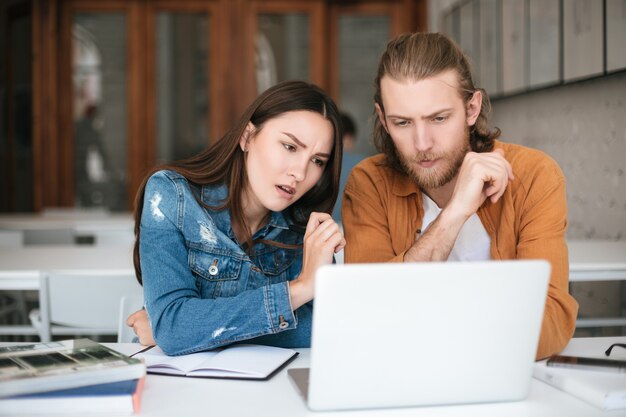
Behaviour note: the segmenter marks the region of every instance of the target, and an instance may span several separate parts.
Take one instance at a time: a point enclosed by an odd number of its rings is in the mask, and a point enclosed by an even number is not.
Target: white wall
[[[626,72],[614,75],[498,100],[493,103],[493,123],[503,131],[502,139],[543,150],[549,154],[559,163],[567,179],[569,238],[626,239]]]
[[[559,163],[567,179],[569,222],[568,238],[626,240],[626,71],[591,80],[555,87],[498,100],[493,103],[492,123],[503,131],[502,139],[545,151]],[[460,0],[428,0],[429,30],[439,31],[442,15]]]
[[[434,32],[440,31],[440,21],[442,14],[446,12],[450,7],[460,2],[458,0],[428,0],[428,23],[429,31]]]

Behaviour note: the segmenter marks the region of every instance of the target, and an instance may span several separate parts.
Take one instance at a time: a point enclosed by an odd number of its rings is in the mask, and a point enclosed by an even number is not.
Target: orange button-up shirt
[[[552,269],[537,356],[543,358],[561,351],[572,337],[575,327],[578,304],[568,291],[569,262],[565,234],[567,223],[565,177],[555,161],[540,151],[497,141],[495,147],[504,150],[505,157],[511,164],[515,178],[508,186],[503,196],[494,205],[488,198],[476,213],[480,219],[491,240],[490,247],[491,258],[495,260],[514,259],[546,259],[551,263]],[[347,242],[344,255],[346,263],[389,262],[403,262],[405,252],[415,243],[415,232],[422,229],[423,209],[421,190],[409,177],[387,166],[383,155],[376,155],[363,161],[352,170],[345,189],[342,212],[343,225]]]

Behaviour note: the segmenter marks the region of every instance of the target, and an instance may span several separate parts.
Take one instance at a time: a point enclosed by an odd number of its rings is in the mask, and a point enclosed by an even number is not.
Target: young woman
[[[332,263],[333,254],[343,248],[345,241],[338,226],[329,215],[337,198],[342,154],[341,131],[338,110],[330,98],[318,87],[302,82],[291,81],[279,84],[267,90],[250,105],[233,129],[205,151],[187,160],[161,167],[153,172],[140,188],[137,198],[134,261],[138,280],[143,283],[146,309],[132,314],[128,321],[144,344],[156,343],[169,355],[179,355],[210,349],[240,341],[289,347],[305,347],[310,345],[314,272],[320,265]]]

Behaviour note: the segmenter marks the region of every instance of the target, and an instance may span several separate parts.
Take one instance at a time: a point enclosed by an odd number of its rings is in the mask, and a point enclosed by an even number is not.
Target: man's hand
[[[488,197],[495,204],[504,193],[509,182],[514,179],[511,165],[504,157],[504,153],[500,148],[492,152],[484,153],[468,152],[459,171],[452,197],[444,210],[456,217],[460,216],[467,219],[477,212],[479,208]]]
[[[157,344],[154,340],[152,332],[148,318],[147,313],[143,308],[131,314],[127,319],[126,324],[130,327],[132,327],[135,333],[138,337],[141,344],[147,346]]]
[[[514,179],[511,166],[505,158],[502,150],[498,149],[493,152],[485,153],[479,153],[469,152],[465,157],[458,174],[452,196],[437,218],[428,227],[426,231],[407,251],[404,256],[404,262],[435,261],[446,261],[452,249],[465,222],[475,213],[488,197],[493,203],[497,202],[504,193],[509,182]]]

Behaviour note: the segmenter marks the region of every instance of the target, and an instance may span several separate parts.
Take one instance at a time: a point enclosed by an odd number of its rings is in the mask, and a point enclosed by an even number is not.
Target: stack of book
[[[145,364],[141,360],[131,358],[88,339],[78,339],[65,341],[0,347],[0,415],[77,413],[78,414],[110,413],[130,415],[139,412],[139,406],[146,370]]]

